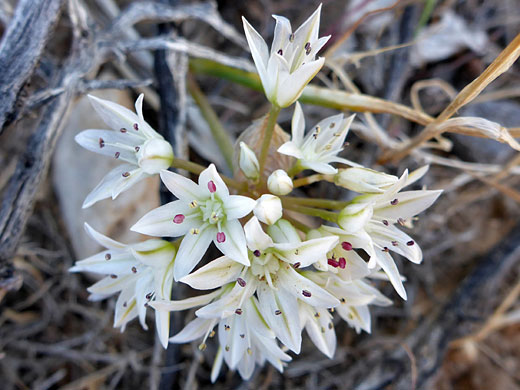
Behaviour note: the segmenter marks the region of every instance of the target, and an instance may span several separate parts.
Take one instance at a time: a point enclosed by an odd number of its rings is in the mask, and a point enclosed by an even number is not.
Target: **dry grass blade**
[[[387,151],[381,158],[381,162],[385,162],[390,160],[397,161],[409,154],[413,150],[440,133],[438,128],[443,122],[447,120],[462,107],[470,102],[478,96],[482,90],[498,77],[510,68],[520,55],[520,33],[513,40],[485,70],[482,74],[464,88],[440,115],[419,134],[396,150]]]

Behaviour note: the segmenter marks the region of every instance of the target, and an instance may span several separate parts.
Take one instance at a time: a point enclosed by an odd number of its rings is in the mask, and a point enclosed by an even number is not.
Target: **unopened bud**
[[[282,205],[280,199],[276,196],[269,194],[263,194],[257,201],[257,203],[253,211],[254,215],[262,222],[271,225],[273,224],[282,217]]]
[[[267,182],[269,191],[276,195],[287,195],[292,191],[293,187],[293,183],[291,179],[285,171],[281,169],[277,169],[269,177]]]
[[[251,180],[256,181],[259,179],[259,163],[257,158],[254,152],[244,142],[240,142],[240,149],[239,164],[240,168],[246,177]]]
[[[338,173],[335,175],[334,180],[335,184],[353,191],[361,193],[382,193],[399,180],[396,176],[390,175],[367,168],[356,168],[340,169]]]
[[[166,140],[155,138],[147,141],[140,147],[137,153],[138,163],[145,173],[152,174],[158,173],[162,170],[170,167],[173,161],[174,156],[172,146]]]

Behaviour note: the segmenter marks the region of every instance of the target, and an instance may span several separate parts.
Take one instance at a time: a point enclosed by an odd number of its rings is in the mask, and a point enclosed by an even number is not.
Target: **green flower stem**
[[[433,119],[431,116],[407,106],[382,99],[363,94],[346,92],[344,91],[311,85],[307,85],[304,89],[299,101],[305,104],[311,104],[341,110],[348,110],[357,112],[386,113],[397,115],[422,125],[428,125]],[[244,71],[230,66],[224,65],[212,60],[197,58],[190,58],[189,63],[190,69],[193,73],[210,75],[231,81],[245,86],[263,93],[263,88],[260,80],[258,74]]]
[[[287,213],[284,213],[283,218],[288,221],[297,229],[305,233],[308,233],[311,229],[310,227],[299,221],[287,215]]]
[[[293,183],[293,188],[295,188],[311,184],[316,182],[323,181],[334,182],[334,175],[319,174],[315,174],[310,176],[309,176],[299,179],[294,180]]]
[[[221,124],[216,114],[193,77],[188,77],[187,82],[188,91],[198,106],[202,114],[209,126],[212,134],[220,150],[224,157],[227,164],[231,171],[233,171],[233,158],[234,150],[233,143],[228,133]]]
[[[285,208],[285,205],[297,205],[315,207],[336,210],[340,210],[347,206],[350,203],[346,201],[338,201],[326,199],[316,198],[304,198],[288,196],[282,196],[280,197]]]
[[[199,164],[189,161],[177,158],[174,157],[171,166],[175,168],[182,169],[194,174],[198,175],[207,168]],[[242,192],[247,191],[247,183],[237,181],[224,175],[220,174],[220,176],[225,183],[229,186],[237,190]]]
[[[275,105],[272,105],[268,115],[268,119],[261,148],[259,162],[259,167],[260,177],[262,177],[269,150],[270,145],[276,124],[277,119],[280,112],[281,108]]]
[[[336,223],[338,214],[337,213],[315,208],[297,205],[286,199],[282,199],[282,204],[285,209],[294,211],[303,214],[307,215],[321,218],[328,221]]]

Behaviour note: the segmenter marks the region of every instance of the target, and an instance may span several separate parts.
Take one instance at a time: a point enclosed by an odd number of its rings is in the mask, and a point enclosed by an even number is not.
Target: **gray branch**
[[[13,111],[18,94],[32,73],[42,53],[53,27],[59,16],[63,0],[20,0],[15,12],[0,45],[0,102],[0,135],[4,127],[5,122],[9,122],[9,114]]]

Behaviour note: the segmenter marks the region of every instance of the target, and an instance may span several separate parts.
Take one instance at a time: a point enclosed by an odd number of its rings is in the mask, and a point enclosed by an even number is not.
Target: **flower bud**
[[[371,203],[353,203],[346,206],[340,213],[338,217],[338,225],[347,233],[353,233],[357,232],[363,228],[373,215],[373,207]]]
[[[139,147],[137,154],[138,159],[138,163],[145,173],[150,174],[154,174],[158,173],[162,170],[169,168],[171,166],[174,156],[172,146],[165,140],[157,138],[153,138],[146,141],[143,145]]]
[[[239,164],[240,168],[246,177],[251,180],[256,181],[259,179],[259,163],[257,158],[254,152],[248,147],[246,143],[240,141],[240,149]]]
[[[399,180],[396,176],[390,175],[370,169],[354,167],[354,168],[341,169],[335,176],[334,179],[335,184],[350,190],[361,193],[381,193]]]
[[[277,169],[269,177],[267,183],[269,191],[274,194],[279,195],[287,195],[292,191],[293,187],[293,183],[291,179],[285,171],[281,169]]]
[[[262,222],[271,225],[273,224],[282,217],[282,207],[281,200],[276,196],[269,194],[263,194],[257,201],[257,203],[253,211],[254,215]]]

